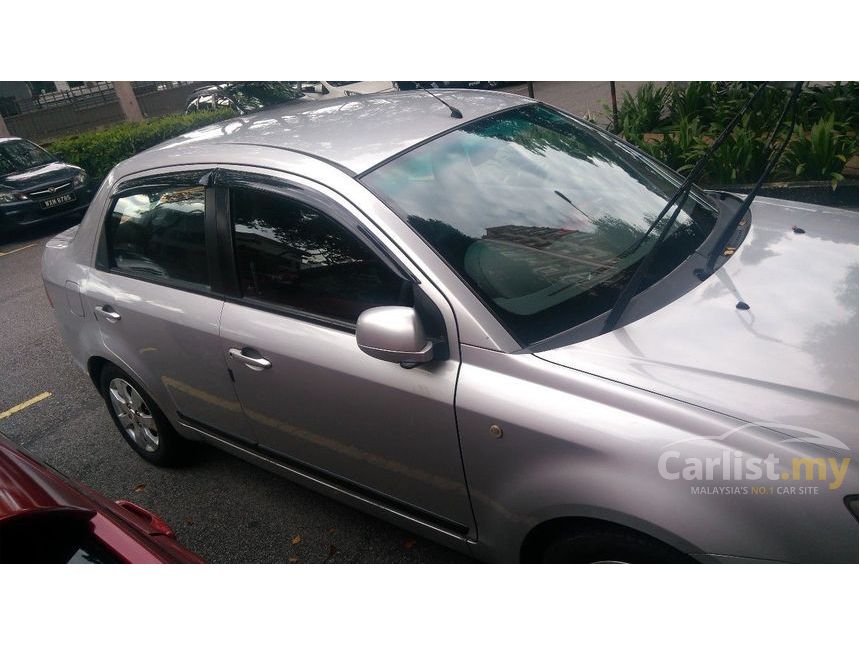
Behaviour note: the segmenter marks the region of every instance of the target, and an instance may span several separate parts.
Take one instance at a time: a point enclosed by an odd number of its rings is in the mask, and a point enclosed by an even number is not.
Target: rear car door
[[[194,421],[198,425],[212,425],[246,440],[253,440],[226,369],[218,331],[224,300],[218,293],[219,269],[215,246],[214,219],[216,189],[208,187],[209,172],[198,171],[145,177],[119,184],[104,216],[95,269],[90,273],[85,291],[90,311],[94,311],[105,346],[114,356],[108,357],[135,376],[171,418]]]
[[[430,332],[455,347],[457,340],[452,314],[444,320],[439,307],[448,305],[429,283],[420,284],[373,236],[343,199],[297,184],[241,173],[225,173],[223,181],[229,185],[230,195],[226,217],[232,239],[228,242],[236,272],[235,295],[226,302],[221,321],[222,348],[230,366],[239,398],[263,452],[277,456],[296,469],[332,482],[465,537],[473,524],[463,472],[454,412],[454,395],[460,354],[441,354],[438,360],[410,369],[366,356],[356,345],[355,322],[362,310],[381,305],[416,306]]]

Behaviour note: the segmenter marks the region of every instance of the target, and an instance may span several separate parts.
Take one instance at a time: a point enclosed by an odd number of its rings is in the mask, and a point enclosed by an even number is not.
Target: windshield
[[[23,140],[13,140],[0,143],[0,175],[8,174],[47,164],[52,162],[56,159],[43,149],[29,141]]]
[[[329,84],[336,87],[339,87],[352,84],[357,83],[357,81],[328,81]]]
[[[305,95],[300,91],[290,87],[286,84],[275,82],[257,82],[253,83],[244,83],[231,86],[226,89],[232,99],[243,112],[249,112],[273,106],[300,98]]]
[[[682,180],[657,162],[597,128],[538,104],[479,119],[402,155],[366,175],[362,181],[404,219],[457,272],[523,346],[572,328],[609,310],[638,264],[659,236],[668,216],[649,232],[649,228]],[[716,222],[717,212],[706,196],[697,189],[691,193],[652,266],[643,289],[666,275],[701,245]]]

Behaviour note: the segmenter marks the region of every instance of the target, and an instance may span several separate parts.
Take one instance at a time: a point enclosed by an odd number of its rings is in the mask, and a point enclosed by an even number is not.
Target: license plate
[[[67,194],[65,195],[59,196],[48,199],[41,202],[41,206],[45,209],[72,202],[75,200],[74,194]]]

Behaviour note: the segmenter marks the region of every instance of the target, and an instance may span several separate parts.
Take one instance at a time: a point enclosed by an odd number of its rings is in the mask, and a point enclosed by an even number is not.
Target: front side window
[[[539,104],[489,116],[461,127],[392,160],[361,179],[403,219],[468,283],[521,344],[527,345],[579,325],[609,310],[638,264],[660,234],[667,217],[651,231],[651,225],[680,182],[678,176],[602,131]],[[643,288],[662,278],[700,246],[716,222],[716,210],[699,190],[692,192],[650,271]]]
[[[206,288],[210,285],[205,242],[205,189],[201,186],[142,189],[137,193],[120,197],[115,203],[106,225],[107,246],[110,268],[122,273],[142,278],[173,282],[182,285]]]
[[[348,230],[327,216],[299,202],[279,195],[251,189],[240,188],[232,191],[231,210],[234,227],[235,254],[241,292],[244,297],[354,324],[361,311],[374,306],[405,304],[411,293],[404,281]]]

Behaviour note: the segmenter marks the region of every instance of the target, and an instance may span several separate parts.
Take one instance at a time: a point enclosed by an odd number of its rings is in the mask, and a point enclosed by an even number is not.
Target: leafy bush
[[[697,117],[690,119],[683,115],[679,120],[676,126],[663,134],[660,139],[649,141],[643,141],[641,148],[676,171],[684,173],[690,170],[699,156],[704,153],[707,146],[703,130]]]
[[[681,119],[691,120],[697,118],[701,123],[708,124],[712,123],[714,119],[714,112],[713,108],[715,89],[715,84],[710,82],[694,81],[685,85],[673,84],[670,99],[670,109],[672,121],[680,123]]]
[[[728,184],[750,182],[757,180],[767,162],[766,138],[743,123],[744,119],[715,152],[706,167],[705,173],[709,180],[721,184]]]
[[[810,129],[815,123],[833,114],[835,125],[841,129],[849,130],[856,135],[858,131],[858,113],[860,109],[858,98],[858,82],[853,81],[846,83],[837,82],[830,86],[804,88],[799,99],[799,113],[802,118],[801,124]]]
[[[670,86],[657,87],[653,82],[647,82],[639,86],[634,97],[629,91],[625,91],[618,109],[618,117],[620,130],[624,134],[635,139],[645,133],[652,132],[666,120],[664,114],[667,107],[670,94]],[[607,110],[608,106],[603,107]]]
[[[713,119],[710,127],[715,133],[722,130],[756,92],[760,83],[746,82],[722,82],[715,85],[713,108]],[[779,85],[767,85],[756,100],[747,114],[745,126],[754,132],[763,136],[770,133],[776,124],[790,92],[790,88]]]
[[[752,82],[691,82],[666,86],[662,93],[651,84],[644,84],[634,97],[626,93],[619,111],[620,134],[679,172],[687,172],[707,147],[756,91],[759,84]],[[789,178],[827,180],[835,184],[844,179],[841,172],[846,162],[857,151],[858,83],[850,82],[803,89],[798,101],[798,124],[788,148],[772,178]],[[733,133],[718,150],[706,169],[703,183],[738,183],[755,181],[763,170],[767,160],[765,142],[776,124],[791,90],[790,84],[768,84]],[[780,135],[786,132],[787,123],[783,123]]]
[[[842,171],[849,157],[857,151],[857,140],[840,131],[837,125],[835,114],[831,113],[814,124],[807,135],[802,125],[797,137],[789,145],[780,163],[782,167],[788,174],[798,178],[812,180],[830,180],[834,191],[838,182],[844,179]]]
[[[103,130],[85,133],[58,139],[45,146],[48,150],[68,162],[83,167],[97,182],[102,180],[115,165],[139,152],[171,138],[217,121],[223,120],[233,115],[230,110],[218,111],[161,117],[137,123],[122,123]]]

